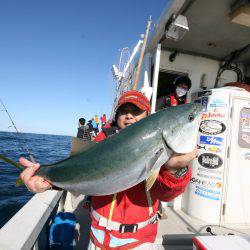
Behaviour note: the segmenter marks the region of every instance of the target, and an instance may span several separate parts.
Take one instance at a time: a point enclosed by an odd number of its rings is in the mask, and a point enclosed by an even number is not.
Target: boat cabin
[[[250,83],[250,22],[249,4],[245,1],[225,0],[218,1],[214,0],[205,1],[185,0],[176,1],[170,0],[162,14],[157,22],[151,24],[151,29],[144,55],[140,73],[139,82],[137,89],[143,92],[151,99],[152,107],[152,112],[156,112],[156,100],[161,96],[169,94],[172,90],[172,85],[173,81],[177,76],[182,75],[188,76],[192,82],[192,87],[190,91],[189,99],[191,99],[191,93],[197,92],[203,90],[220,87],[229,82],[241,82]],[[124,67],[125,71],[120,73],[117,79],[118,87],[117,96],[125,89],[133,88],[133,77],[137,68],[138,57],[142,43],[139,42],[128,61],[127,67]],[[132,69],[128,65],[132,65]]]

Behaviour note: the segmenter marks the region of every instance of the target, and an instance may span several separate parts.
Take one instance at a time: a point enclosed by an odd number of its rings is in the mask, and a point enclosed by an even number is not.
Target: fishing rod
[[[20,139],[21,137],[21,135],[16,126],[13,120],[6,107],[1,99],[0,97],[0,102],[2,105],[4,109],[4,110],[1,111],[5,111],[11,122],[16,132]],[[29,157],[32,162],[33,163],[35,164],[36,162],[32,154],[28,148],[28,146],[26,145],[22,146],[24,145],[21,145],[21,148],[27,153]]]

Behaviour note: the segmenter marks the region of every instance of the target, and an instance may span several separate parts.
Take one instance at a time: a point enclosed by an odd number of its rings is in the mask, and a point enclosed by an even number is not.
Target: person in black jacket
[[[85,140],[91,140],[91,136],[89,127],[87,126],[89,125],[85,125],[86,120],[84,118],[80,118],[79,121],[78,125],[79,124],[77,135],[77,139],[78,138]]]

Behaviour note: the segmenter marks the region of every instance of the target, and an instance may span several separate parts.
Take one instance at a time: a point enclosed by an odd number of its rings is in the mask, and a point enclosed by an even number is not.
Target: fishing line
[[[0,97],[0,102],[2,105],[4,109],[4,110],[1,111],[5,111],[8,117],[12,124],[12,125],[8,127],[14,127],[15,130],[17,135],[18,135],[20,139],[22,138],[21,134],[18,130],[13,120],[6,107],[1,99]],[[22,144],[20,145],[23,150],[23,151],[27,153],[30,159],[33,163],[37,163],[36,162],[32,154],[28,148],[28,146],[26,145],[23,146]],[[24,144],[26,144],[25,141]]]

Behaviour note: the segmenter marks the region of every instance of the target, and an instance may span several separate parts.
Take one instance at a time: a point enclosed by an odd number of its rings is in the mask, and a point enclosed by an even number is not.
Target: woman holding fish
[[[95,140],[101,144],[107,140],[113,141],[117,138],[124,138],[117,147],[123,147],[122,151],[126,158],[120,158],[120,154],[108,164],[116,164],[117,158],[122,166],[124,160],[127,165],[133,165],[133,168],[125,170],[114,175],[112,170],[112,178],[106,178],[108,190],[101,192],[101,190],[92,191],[95,195],[92,193],[85,193],[91,196],[91,204],[90,213],[92,221],[90,234],[92,238],[88,249],[154,249],[154,242],[156,238],[157,230],[157,223],[159,216],[158,209],[160,201],[170,201],[176,197],[183,193],[191,177],[191,172],[188,165],[195,157],[197,153],[195,147],[197,141],[191,143],[192,138],[192,132],[188,126],[188,131],[184,131],[183,126],[180,126],[180,120],[176,121],[178,125],[165,124],[161,118],[164,111],[156,112],[150,119],[146,118],[150,113],[150,103],[144,95],[136,91],[128,91],[120,97],[116,110],[115,121],[98,134]],[[21,178],[29,190],[33,192],[42,192],[51,188],[51,181],[35,174],[39,171],[39,164],[34,164],[24,158],[20,158],[20,163],[27,168],[21,173]],[[186,117],[191,124],[199,114],[200,110],[196,112],[197,107],[187,106],[187,109],[183,108],[181,111],[175,108],[176,112],[183,112],[178,115]],[[174,130],[176,127],[183,141],[180,143],[174,139],[178,137]],[[131,133],[135,141],[130,140],[124,144],[125,138],[128,138]],[[173,123],[178,117],[169,115],[169,121]],[[147,130],[139,139],[135,136],[145,129]],[[185,132],[189,133],[190,143],[185,141]],[[103,180],[103,189],[105,189],[106,182]],[[170,129],[171,133],[169,135],[166,129]],[[164,123],[164,129],[159,126]],[[138,122],[138,127],[133,125]],[[157,119],[161,119],[157,124]],[[102,158],[105,166],[104,160],[107,158]],[[187,143],[191,144],[188,148]],[[153,155],[148,156],[149,152]],[[117,152],[113,149],[114,154]],[[140,158],[140,155],[145,156]]]

